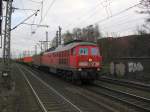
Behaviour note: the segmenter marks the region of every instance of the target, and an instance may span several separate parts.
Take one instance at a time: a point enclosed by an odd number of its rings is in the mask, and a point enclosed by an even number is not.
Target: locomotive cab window
[[[72,55],[75,56],[76,54],[76,49],[74,47],[72,50]]]
[[[94,55],[99,55],[99,51],[98,48],[91,48],[91,54]]]
[[[79,55],[88,55],[88,48],[80,48],[79,51]]]

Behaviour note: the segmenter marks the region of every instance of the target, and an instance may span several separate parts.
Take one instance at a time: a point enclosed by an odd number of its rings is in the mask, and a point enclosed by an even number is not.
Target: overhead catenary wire
[[[52,0],[52,1],[49,6],[47,10],[42,19],[42,20],[40,20],[39,24],[41,24],[44,19],[45,21],[45,19],[49,11],[52,7],[56,1],[57,0]]]
[[[67,25],[66,26],[66,27],[70,27],[74,25],[77,26],[82,23],[91,18],[95,15],[97,11],[96,10],[99,6],[105,2],[106,1],[100,1],[102,2],[98,2],[96,6],[94,7],[89,11],[88,12],[89,15],[85,17],[84,16],[83,14],[82,17],[78,18],[77,19],[78,23],[76,25],[71,23]],[[108,3],[111,3],[109,4],[114,3],[112,2],[116,0],[112,0]],[[91,12],[92,10],[92,13],[89,14],[89,12]],[[94,9],[93,10],[93,8],[94,8]],[[84,17],[84,18],[83,19],[83,17]]]
[[[109,17],[107,17],[98,21],[92,24],[99,24],[108,20],[110,20],[110,19],[120,15],[136,7],[140,5],[142,3],[138,3],[136,4],[131,6],[117,13],[113,14]]]
[[[56,1],[57,0],[52,0],[52,1],[49,6],[45,14],[44,15],[44,16],[42,16],[39,23],[37,24],[41,25],[41,24],[45,19],[49,11]],[[37,28],[36,28],[35,32],[39,29]],[[44,2],[45,0],[42,1]],[[43,11],[42,14],[43,15]],[[43,10],[43,9],[42,8],[42,10]]]
[[[112,16],[105,18],[94,23],[101,23],[108,20],[112,18],[120,15],[136,7],[142,3],[137,3],[139,4],[136,4],[125,9],[117,13],[113,14],[112,15]]]
[[[123,33],[129,31],[136,31],[137,30],[137,26],[139,25],[131,25],[128,27],[129,26],[121,28],[117,30],[111,32],[111,33],[107,33],[111,35],[112,32],[113,33],[117,33],[118,34]],[[106,32],[108,31],[103,31]],[[134,28],[136,29],[133,29]]]
[[[24,8],[25,9],[23,0],[20,0],[20,3],[22,4],[23,10]],[[24,10],[24,11],[26,15],[27,16],[28,16],[27,12]]]
[[[110,6],[110,0],[104,0],[104,4],[102,1],[103,0],[98,0],[100,1],[103,8],[105,8],[105,10],[107,14],[108,17],[112,15],[112,13],[109,6]]]
[[[42,21],[43,17],[43,6],[44,0],[42,0],[41,5],[41,20],[39,21]]]
[[[32,0],[28,0],[28,1],[36,3],[41,3],[43,1],[44,2],[46,0],[39,1],[41,2],[37,1],[39,2]]]
[[[11,31],[15,29],[26,21],[32,17],[32,16],[37,15],[37,13],[41,10],[37,10],[37,11],[28,17],[18,24],[11,29]]]
[[[29,11],[35,11],[37,10],[31,9],[26,9],[22,8],[24,9],[13,7],[14,10],[21,10],[26,11],[24,10]]]
[[[41,27],[50,27],[48,25],[44,25],[34,24],[26,23],[22,23],[22,24],[34,26]]]
[[[140,21],[145,19],[142,17],[140,18],[136,18],[132,20],[125,21],[121,23],[117,23],[117,25],[115,22],[115,24],[102,27],[101,26],[101,30],[107,28],[114,28],[115,25],[116,26],[120,26],[133,22],[131,23],[135,22]],[[116,28],[118,27],[115,27]]]
[[[127,27],[121,30],[116,31],[121,34],[122,33],[123,33],[127,32],[132,31],[132,34],[136,34],[135,33],[137,30],[138,25],[134,26]],[[134,30],[135,32],[133,32]]]

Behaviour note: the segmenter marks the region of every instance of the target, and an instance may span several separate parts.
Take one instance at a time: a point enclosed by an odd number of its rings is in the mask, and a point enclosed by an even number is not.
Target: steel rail
[[[149,104],[150,106],[150,99],[148,99],[134,95],[120,91],[116,90],[100,85],[95,85],[93,86],[100,88],[98,89],[102,89],[101,91],[97,91],[97,90],[91,88],[87,88],[87,89],[96,93],[96,94],[100,94],[114,99],[115,100],[116,100],[128,105],[129,106],[135,107],[136,108],[140,110],[145,112],[149,112],[150,110],[149,106],[145,107],[143,105],[139,105],[141,104],[145,104],[147,105]],[[129,101],[133,100],[132,101],[132,102]],[[141,103],[139,104],[138,104],[139,102]]]
[[[137,89],[146,91],[150,91],[150,85],[144,84],[135,83],[130,81],[120,80],[112,78],[105,77],[101,77],[98,81],[102,81],[115,84],[128,87]]]
[[[56,96],[59,97],[59,100],[64,100],[62,101],[64,105],[65,103],[64,104],[65,101],[67,105],[72,106],[70,107],[74,110],[72,111],[82,112],[83,112],[83,111],[70,101],[67,99],[56,90],[45,82],[34,74],[34,73],[30,71],[22,66],[20,67],[30,74],[30,77],[34,78],[34,82],[36,80],[37,81],[43,85],[43,86],[47,88],[46,90],[49,90],[53,92],[53,94],[54,92]],[[43,92],[42,89],[41,92]],[[45,110],[44,112],[46,112]]]
[[[32,91],[35,96],[37,100],[40,105],[40,106],[44,112],[48,112],[45,107],[43,103],[42,102],[33,88],[30,82],[24,72],[17,66],[19,70],[27,82]]]
[[[80,92],[78,94],[86,99],[91,102],[95,104],[100,106],[101,108],[102,110],[102,108],[110,112],[119,112],[119,110],[117,110],[111,106],[108,105],[102,102],[101,101],[101,100],[98,101],[97,99],[98,95],[96,98],[95,94],[96,95],[95,93],[93,94],[89,91],[85,90],[84,86],[83,88],[82,86],[80,91],[79,89]],[[31,69],[30,70],[34,73],[39,72],[42,74],[46,74],[46,73],[37,69],[34,69],[34,70],[30,68],[30,67],[27,67]],[[90,96],[88,93],[90,92]],[[84,94],[81,94],[82,93]]]

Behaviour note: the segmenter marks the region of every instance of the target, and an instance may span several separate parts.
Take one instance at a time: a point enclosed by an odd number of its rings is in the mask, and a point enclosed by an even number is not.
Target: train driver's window
[[[73,47],[72,52],[73,56],[77,55],[76,54],[76,49],[74,48]]]
[[[79,50],[79,54],[82,55],[88,55],[88,48],[80,48]]]
[[[99,53],[99,52],[98,48],[92,48],[91,50],[91,54],[94,55],[98,55]]]

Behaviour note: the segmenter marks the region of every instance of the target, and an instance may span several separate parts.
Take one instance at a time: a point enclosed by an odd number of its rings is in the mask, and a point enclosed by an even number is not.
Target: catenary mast
[[[10,53],[11,47],[10,49],[11,35],[11,22],[12,8],[12,4],[13,0],[2,0],[6,2],[6,11],[5,24],[4,37],[3,52],[3,63],[4,67],[2,72],[4,76],[9,76],[10,74],[10,68],[11,70],[10,65],[10,60],[11,56],[10,56],[11,54]]]

